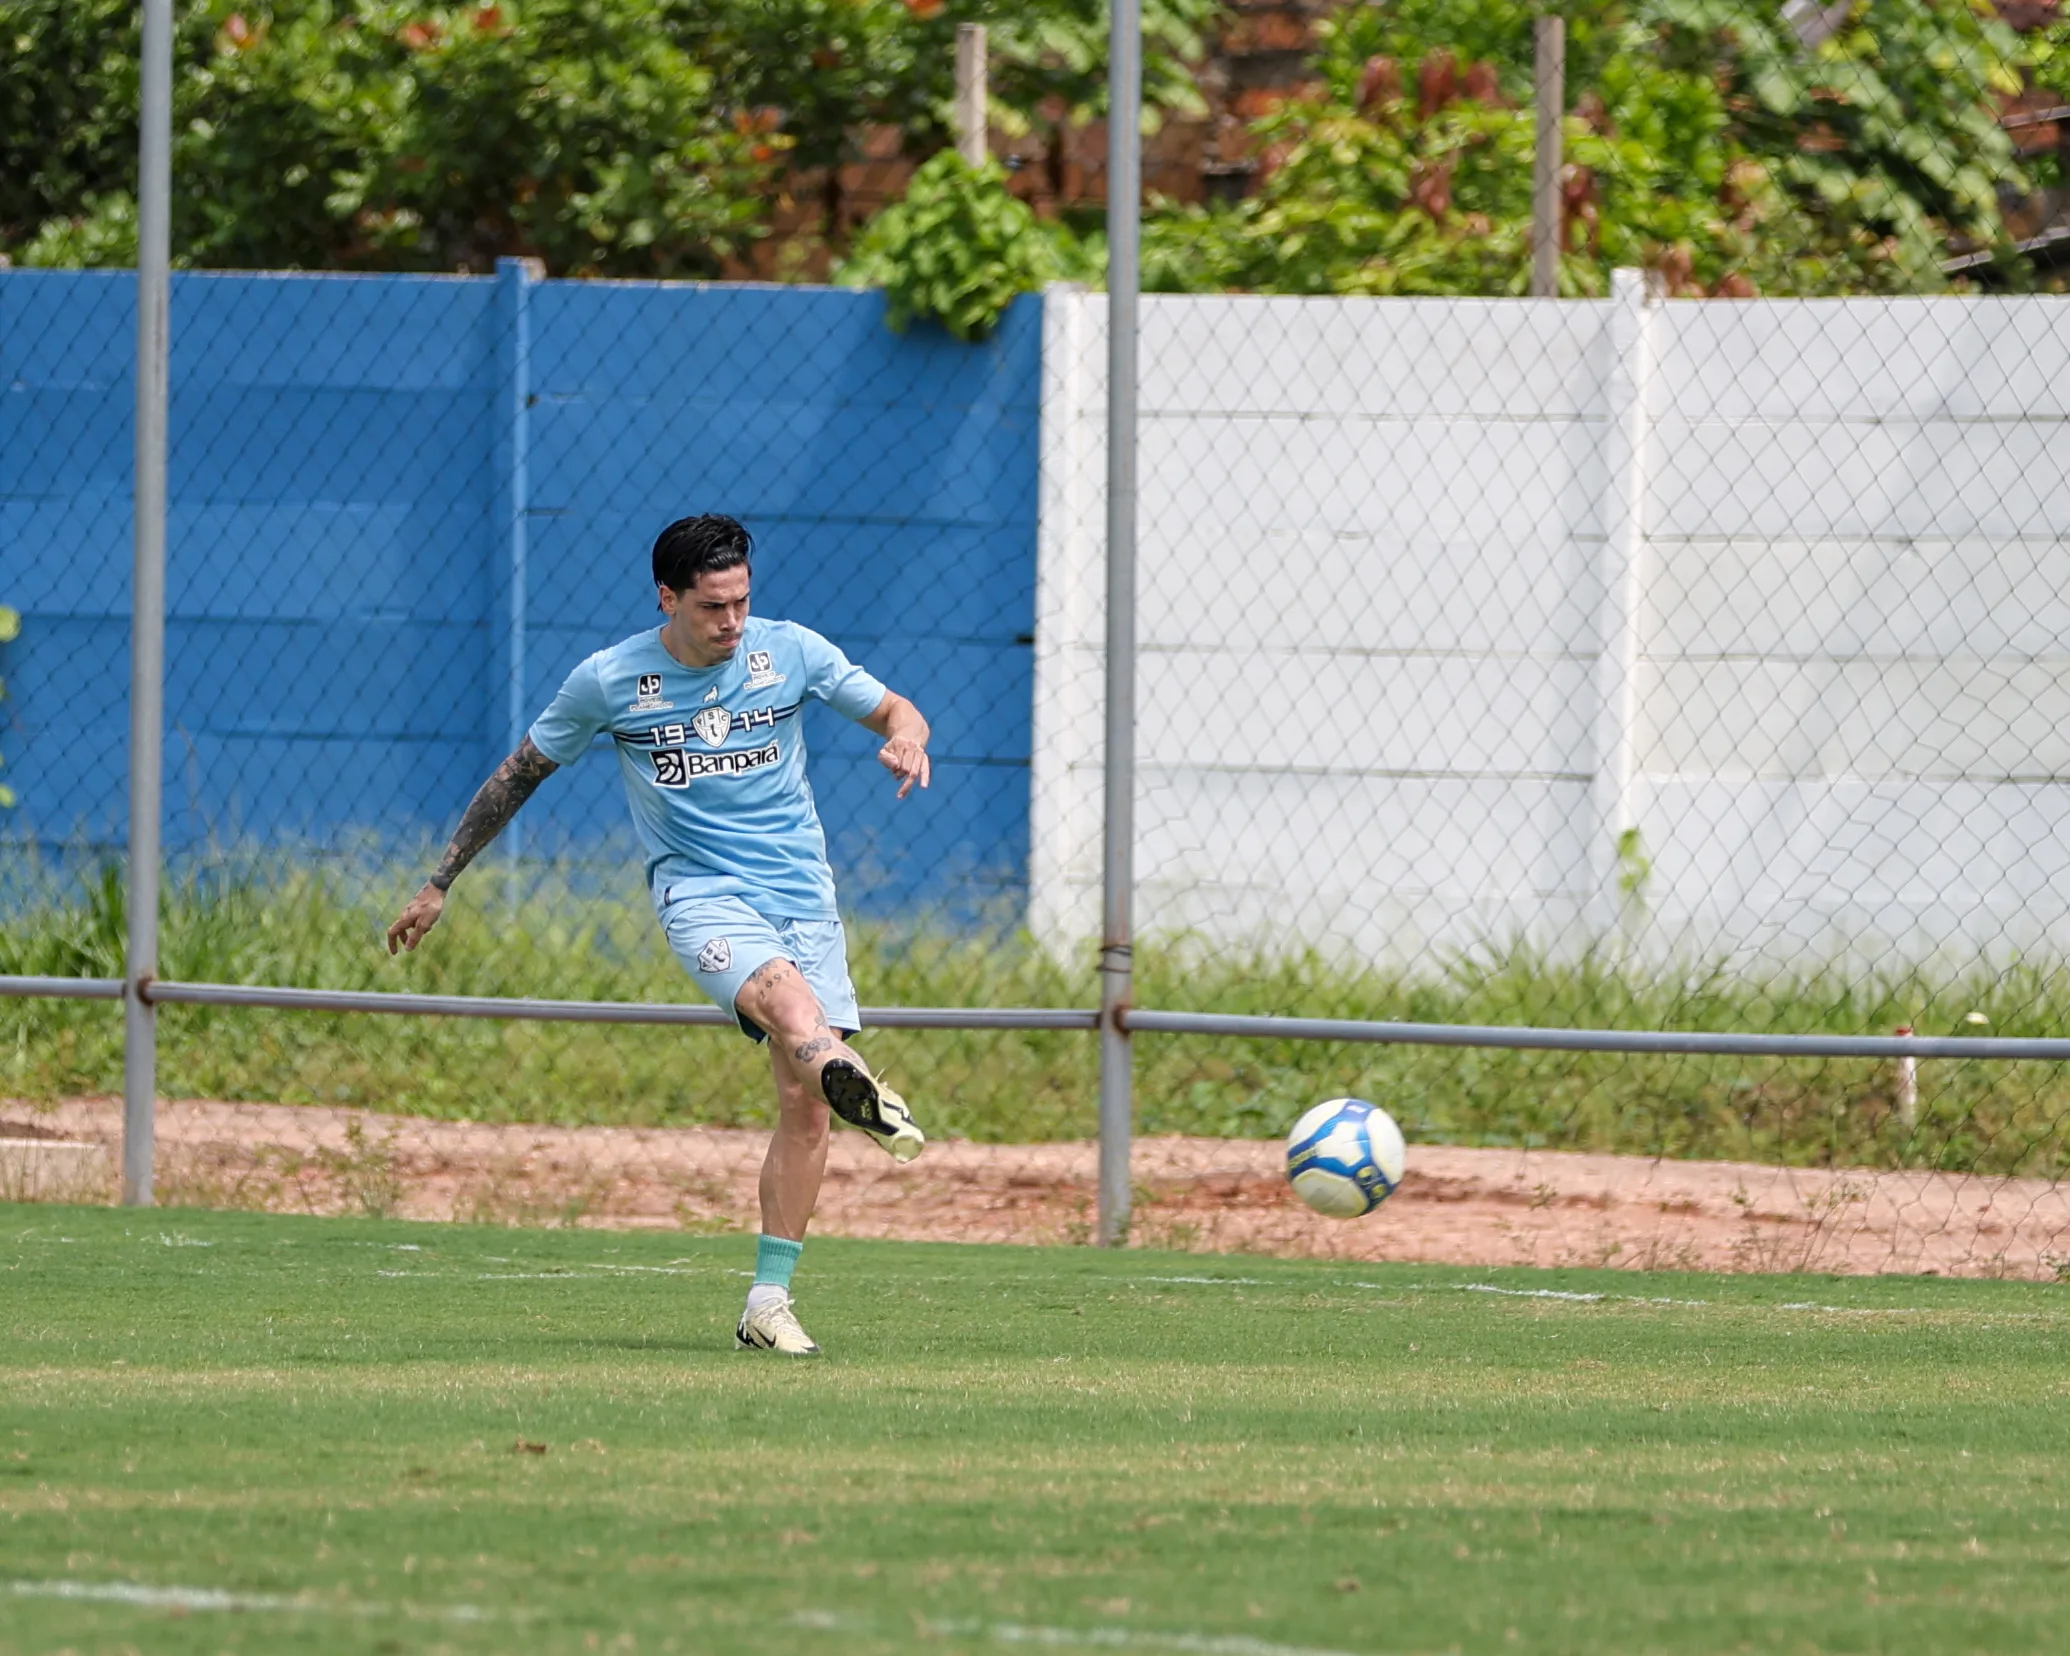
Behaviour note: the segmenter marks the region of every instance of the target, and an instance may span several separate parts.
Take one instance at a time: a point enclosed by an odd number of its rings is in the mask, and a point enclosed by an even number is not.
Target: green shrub
[[[843,285],[882,288],[888,296],[890,325],[901,332],[916,319],[938,320],[956,338],[972,343],[987,337],[1014,298],[1082,272],[1086,260],[1075,238],[1063,225],[1041,223],[1027,205],[1008,192],[1005,172],[995,162],[974,168],[954,150],[942,150],[917,170],[903,198],[882,210],[867,224],[836,277]]]

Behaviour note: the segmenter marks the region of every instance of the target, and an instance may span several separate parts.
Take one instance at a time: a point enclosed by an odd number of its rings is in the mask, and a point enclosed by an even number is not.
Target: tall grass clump
[[[1385,1101],[1417,1141],[1822,1165],[1909,1166],[2055,1176],[2070,1168],[2070,1065],[1921,1063],[1917,1127],[1900,1124],[1893,1066],[1875,1061],[1653,1057],[1146,1036],[1138,1039],[1138,1127],[1142,1132],[1272,1137],[1317,1098],[1348,1092]],[[768,1120],[767,1056],[731,1032],[172,1007],[161,1010],[161,1088],[171,1096],[312,1103],[450,1118],[580,1123],[748,1125]],[[1319,956],[1236,958],[1177,943],[1138,950],[1140,1004],[1233,1012],[1555,1027],[1842,1032],[2061,1034],[2070,1029],[2070,981],[2043,970],[1877,978],[1830,970],[1787,979],[1736,977],[1723,971],[1648,973],[1606,954],[1557,961],[1519,946],[1453,962],[1442,974],[1349,967]],[[608,1000],[696,1000],[641,896],[598,895],[571,869],[528,876],[522,902],[488,869],[460,885],[444,922],[416,955],[390,959],[381,934],[417,878],[335,865],[221,865],[167,882],[161,970],[172,978],[321,987]],[[862,1042],[939,1131],[999,1142],[1085,1137],[1095,1131],[1096,1044],[1082,1033],[868,1032]],[[851,924],[852,969],[864,1004],[1091,1006],[1098,997],[1090,964],[1062,966],[1012,930],[866,922]],[[0,1001],[0,1092],[27,1101],[116,1091],[121,1079],[120,1009],[104,1003]],[[120,878],[108,871],[17,907],[0,926],[0,972],[119,977],[126,924]]]

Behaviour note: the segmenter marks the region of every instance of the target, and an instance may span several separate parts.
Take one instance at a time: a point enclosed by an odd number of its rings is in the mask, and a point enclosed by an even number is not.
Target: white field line
[[[295,1596],[233,1592],[216,1589],[185,1586],[156,1587],[126,1582],[93,1583],[67,1580],[19,1581],[5,1583],[5,1590],[12,1597],[112,1603],[141,1608],[187,1611],[260,1612],[358,1617],[398,1617],[459,1623],[489,1622],[506,1618],[472,1605],[431,1606],[328,1599],[308,1593]]]
[[[1458,1292],[1583,1304],[1623,1303],[1704,1309],[1720,1303],[1706,1300],[1562,1290],[1508,1288],[1486,1283],[1448,1284],[1387,1284],[1354,1280],[1348,1285],[1359,1289],[1383,1292]],[[1811,1311],[1855,1315],[1890,1315],[1929,1314],[1922,1308],[1898,1307],[1841,1307],[1812,1302],[1789,1302],[1771,1308],[1794,1311]],[[1262,1279],[1197,1276],[1147,1276],[1136,1280],[1148,1283],[1249,1286],[1288,1286]]]
[[[655,1274],[669,1276],[711,1276],[752,1277],[755,1273],[749,1269],[721,1266],[652,1266],[585,1262],[582,1266],[535,1272],[477,1273],[473,1280],[595,1280],[617,1273]]]
[[[1996,1321],[2015,1320],[2055,1321],[2048,1313],[1959,1308],[1842,1306],[1808,1301],[1762,1306],[1752,1302],[1718,1301],[1569,1290],[1509,1288],[1487,1283],[1384,1283],[1359,1280],[1339,1281],[1318,1286],[1343,1286],[1383,1293],[1469,1293],[1580,1304],[1617,1303],[1686,1308],[1767,1309],[1853,1316],[1929,1316],[1983,1318]],[[1145,1276],[1134,1280],[1147,1283],[1281,1287],[1302,1285],[1264,1279],[1196,1276]]]
[[[590,1268],[606,1272],[653,1274],[685,1276],[696,1275],[707,1275],[727,1268],[674,1263],[659,1265],[649,1265],[607,1262],[595,1262]]]
[[[1775,1308],[1790,1311],[1810,1311],[1831,1314],[1862,1316],[1903,1315],[1949,1315],[1949,1311],[1937,1312],[1925,1307],[1855,1307],[1831,1305],[1814,1302],[1786,1302]],[[1955,1315],[2012,1318],[2040,1315],[2035,1313],[2000,1313],[1951,1308]]]
[[[1181,1652],[1189,1656],[1354,1656],[1344,1651],[1279,1643],[1242,1635],[1212,1635],[1105,1626],[1070,1628],[1013,1623],[918,1618],[917,1628],[925,1636],[978,1638],[1001,1644],[1058,1647],[1093,1647]],[[873,1630],[868,1619],[822,1611],[800,1611],[791,1618],[793,1626],[830,1633],[867,1634]]]
[[[1376,1292],[1462,1292],[1583,1304],[1620,1303],[1703,1309],[1722,1303],[1737,1306],[1744,1303],[1564,1290],[1508,1288],[1486,1283],[1450,1284],[1387,1284],[1354,1280],[1348,1286]],[[586,1260],[577,1266],[537,1272],[474,1273],[475,1281],[591,1281],[606,1273],[688,1276],[712,1275],[753,1276],[751,1271],[678,1259],[661,1266]],[[1912,1315],[1980,1315],[2005,1320],[2052,1320],[2045,1313],[2004,1311],[1976,1312],[1955,1308],[1842,1306],[1807,1301],[1780,1303],[1771,1309],[1857,1316]],[[1287,1284],[1269,1279],[1183,1275],[1151,1275],[1135,1279],[1140,1282],[1185,1285],[1278,1287]],[[214,1247],[216,1242],[161,1232],[153,1240],[166,1247]],[[375,1275],[386,1278],[445,1278],[461,1273],[377,1269]],[[355,1245],[392,1251],[423,1252],[420,1244],[362,1243]],[[487,1262],[516,1263],[497,1256],[479,1256]],[[56,1236],[58,1243],[76,1243],[83,1239]]]
[[[1552,1300],[1576,1303],[1622,1302],[1685,1307],[1704,1307],[1712,1303],[1704,1300],[1683,1300],[1663,1297],[1624,1295],[1544,1289],[1512,1289],[1488,1284],[1474,1283],[1450,1285],[1460,1292],[1482,1293],[1496,1296]]]
[[[588,1261],[539,1271],[485,1272],[468,1273],[465,1269],[406,1269],[375,1267],[376,1277],[392,1278],[494,1281],[605,1280],[614,1275],[655,1275],[679,1277],[751,1274],[725,1267],[678,1262],[660,1265]],[[406,1245],[409,1251],[423,1251],[415,1245]]]
[[[1614,1302],[1683,1307],[1703,1307],[1713,1304],[1709,1301],[1545,1289],[1511,1289],[1488,1284],[1394,1284],[1352,1280],[1319,1285],[1326,1287],[1344,1286],[1389,1294],[1463,1292],[1588,1304]],[[1179,1284],[1285,1287],[1302,1285],[1258,1279],[1187,1276],[1154,1276],[1135,1279],[1140,1282]],[[1807,1302],[1784,1305],[1780,1309],[1803,1310],[1847,1310],[1855,1308],[1816,1306]]]
[[[1990,1317],[2000,1319],[2045,1318],[2045,1313],[1979,1311],[1967,1308],[1893,1307],[1840,1306],[1818,1302],[1787,1302],[1765,1307],[1753,1302],[1726,1302],[1593,1292],[1509,1288],[1483,1283],[1461,1284],[1401,1284],[1410,1292],[1460,1292],[1576,1303],[1622,1303],[1690,1308],[1771,1309],[1857,1316],[1957,1315]],[[1357,1281],[1352,1286],[1386,1292],[1399,1291],[1395,1285]]]
[[[983,1636],[1000,1643],[1063,1646],[1090,1644],[1107,1647],[1167,1650],[1209,1656],[1350,1656],[1345,1652],[1276,1643],[1241,1635],[1206,1635],[1141,1631],[1115,1627],[1101,1627],[1079,1630],[1008,1623],[940,1622],[922,1624],[947,1636]]]

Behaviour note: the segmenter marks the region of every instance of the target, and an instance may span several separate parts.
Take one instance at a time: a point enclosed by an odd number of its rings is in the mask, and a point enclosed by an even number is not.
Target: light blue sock
[[[759,1238],[754,1286],[772,1286],[788,1293],[792,1277],[802,1252],[803,1242],[765,1235]]]

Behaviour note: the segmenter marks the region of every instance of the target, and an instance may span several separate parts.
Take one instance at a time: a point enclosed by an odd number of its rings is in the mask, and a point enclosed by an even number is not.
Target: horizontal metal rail
[[[124,982],[119,979],[0,975],[0,997],[45,998],[120,1001],[124,995]]]
[[[1608,1030],[1341,1020],[1228,1014],[1172,1012],[1136,1009],[1126,1015],[1131,1032],[1440,1046],[1665,1055],[2030,1060],[2070,1061],[2070,1038],[1936,1037]]]
[[[1123,1015],[1132,1033],[1625,1054],[1818,1058],[2070,1061],[2070,1038],[1955,1037],[1616,1030],[1446,1024],[1164,1011],[1137,1008]],[[607,1024],[727,1027],[735,1020],[713,1006],[468,996],[158,981],[148,987],[152,1003],[394,1015],[421,1015]],[[1002,1007],[864,1007],[861,1021],[868,1028],[1097,1031],[1097,1009]],[[125,986],[117,979],[0,976],[0,996],[121,1000]]]
[[[322,1012],[444,1016],[586,1023],[728,1027],[735,1023],[732,1015],[715,1006],[506,998],[370,991],[351,991],[160,981],[149,986],[148,997],[153,1003],[266,1008]],[[865,1027],[935,1029],[1094,1030],[1098,1013],[1066,1008],[893,1008],[862,1008]]]

